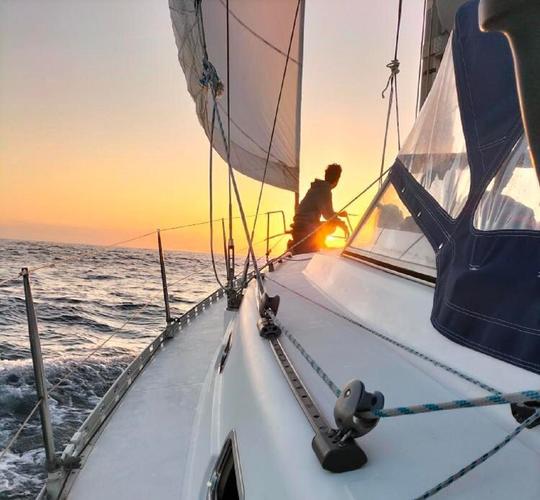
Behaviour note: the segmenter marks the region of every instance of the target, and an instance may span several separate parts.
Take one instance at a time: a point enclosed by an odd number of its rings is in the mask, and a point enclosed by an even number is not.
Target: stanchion
[[[165,265],[163,254],[162,244],[161,240],[160,231],[158,228],[157,233],[158,247],[160,264],[163,289],[164,301],[167,325],[171,322],[171,318],[170,311],[168,290]]]
[[[48,401],[48,393],[40,341],[34,304],[30,284],[28,268],[22,268],[21,273],[23,280],[29,337],[31,350],[36,389],[38,400],[42,402],[39,407],[43,440],[46,458],[46,467],[48,472],[49,478],[47,482],[47,493],[50,498],[54,498],[57,493],[59,464],[55,454],[54,438]]]

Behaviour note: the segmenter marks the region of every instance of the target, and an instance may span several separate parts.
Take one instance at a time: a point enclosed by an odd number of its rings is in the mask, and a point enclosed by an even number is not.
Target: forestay
[[[223,124],[223,135],[216,124],[214,147],[223,159],[227,161],[228,107],[227,99],[230,94],[230,163],[234,169],[250,177],[287,190],[298,191],[300,132],[300,96],[301,92],[303,12],[299,0],[253,1],[229,0],[229,51],[227,51],[227,0],[169,0],[172,22],[181,65],[186,77],[188,89],[195,102],[197,116],[208,137],[212,123],[213,89],[218,89],[217,103],[219,114]],[[266,160],[280,88],[288,53],[289,59],[268,164],[265,175]],[[230,68],[230,89],[226,89],[227,79],[227,55]],[[292,32],[292,42],[288,52]]]

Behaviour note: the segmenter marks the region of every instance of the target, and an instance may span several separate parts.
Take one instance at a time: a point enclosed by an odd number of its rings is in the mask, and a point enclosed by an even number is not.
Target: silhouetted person
[[[325,238],[334,232],[338,227],[342,229],[348,238],[349,232],[347,226],[338,216],[347,217],[347,212],[334,212],[332,201],[332,191],[338,184],[342,170],[340,164],[331,164],[325,169],[325,180],[315,179],[311,186],[297,208],[292,225],[292,240],[289,241],[288,246],[293,254],[315,252],[325,247]],[[327,221],[321,221],[321,216]]]

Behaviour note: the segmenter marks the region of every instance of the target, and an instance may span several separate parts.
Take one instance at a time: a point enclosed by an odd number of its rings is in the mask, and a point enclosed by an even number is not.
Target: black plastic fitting
[[[354,438],[362,436],[368,433],[377,425],[379,418],[368,418],[359,415],[364,412],[382,409],[384,405],[384,397],[382,393],[378,391],[371,393],[365,390],[364,384],[358,380],[352,380],[343,389],[338,399],[334,408],[334,418],[338,427],[341,432],[348,432]]]

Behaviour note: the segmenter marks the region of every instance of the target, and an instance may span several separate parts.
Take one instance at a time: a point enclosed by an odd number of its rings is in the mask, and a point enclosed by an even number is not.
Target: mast
[[[425,5],[423,34],[421,57],[421,71],[419,85],[419,99],[418,108],[421,108],[432,86],[441,63],[444,52],[454,25],[455,14],[459,8],[467,0],[426,0]]]
[[[301,139],[301,113],[302,91],[303,69],[304,37],[305,0],[300,0],[300,6],[298,32],[299,40],[299,60],[301,63],[298,67],[297,103],[296,112],[296,163],[298,170],[298,184],[295,192],[294,193],[294,207],[295,211],[299,204],[300,157]]]

